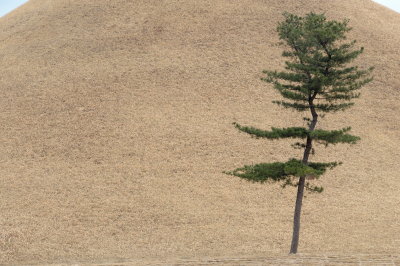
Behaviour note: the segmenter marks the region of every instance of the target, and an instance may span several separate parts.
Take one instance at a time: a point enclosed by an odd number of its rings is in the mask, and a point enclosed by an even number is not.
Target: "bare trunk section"
[[[290,254],[296,254],[298,249],[299,238],[300,230],[300,223],[302,203],[304,193],[305,181],[305,175],[299,178],[297,195],[296,199],[294,215],[293,230],[292,241],[291,243]],[[308,136],[307,139],[306,145],[303,156],[302,163],[307,165],[312,148],[312,138]],[[309,100],[310,108],[312,115],[313,119],[309,127],[309,130],[312,131],[314,130],[317,123],[318,115],[315,110],[313,103],[315,96]]]
[[[302,202],[304,191],[305,181],[305,177],[300,177],[298,187],[294,216],[293,230],[292,241],[291,245],[290,254],[296,254],[297,252],[299,239],[300,227],[300,220],[301,212]]]

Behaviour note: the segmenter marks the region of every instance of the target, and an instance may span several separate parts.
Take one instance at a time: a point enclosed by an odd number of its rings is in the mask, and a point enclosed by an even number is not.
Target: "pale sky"
[[[400,0],[373,0],[376,2],[386,6],[400,13]]]
[[[28,1],[26,0],[0,0],[0,17],[8,13],[19,6]]]
[[[8,13],[19,6],[28,1],[29,0],[0,0],[0,17]],[[381,4],[386,6],[400,13],[400,0],[372,0],[374,1]]]

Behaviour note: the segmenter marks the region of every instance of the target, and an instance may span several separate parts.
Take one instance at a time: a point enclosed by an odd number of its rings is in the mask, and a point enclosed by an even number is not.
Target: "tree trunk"
[[[294,215],[293,230],[292,241],[290,250],[290,254],[296,254],[298,249],[299,238],[300,230],[300,222],[302,203],[304,191],[305,183],[305,176],[301,176],[303,177],[299,177],[298,189],[297,194]],[[316,126],[318,118],[318,114],[317,114],[313,105],[313,100],[316,94],[313,97],[309,99],[310,109],[313,119],[309,127],[309,131],[313,131]],[[302,161],[303,164],[308,164],[308,160],[312,149],[312,138],[308,135]]]
[[[294,216],[293,233],[290,254],[296,254],[297,252],[299,239],[300,227],[300,221],[302,202],[303,197],[305,182],[305,177],[300,177],[298,187]]]

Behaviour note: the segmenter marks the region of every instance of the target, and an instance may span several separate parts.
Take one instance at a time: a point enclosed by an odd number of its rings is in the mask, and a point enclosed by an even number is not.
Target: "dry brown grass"
[[[304,202],[300,251],[318,254],[386,253],[400,254],[400,184],[399,180],[400,98],[400,15],[367,0],[243,0],[239,1],[225,0],[30,0],[26,5],[0,19],[0,163],[0,252],[0,263],[87,261],[111,260],[119,258],[144,259],[207,257],[268,256],[287,253],[290,239],[295,190],[272,185],[252,184],[221,173],[244,164],[281,160],[297,155],[288,143],[255,140],[233,128],[232,121],[264,128],[301,124],[301,115],[281,110],[269,102],[278,97],[271,87],[259,80],[261,70],[281,67],[280,49],[274,29],[284,10],[304,14],[310,11],[325,12],[330,19],[351,18],[352,34],[367,49],[358,63],[376,67],[375,81],[363,90],[362,97],[351,111],[329,116],[319,124],[325,128],[340,128],[351,125],[355,134],[362,136],[362,143],[352,147],[344,145],[328,149],[318,148],[316,159],[324,161],[340,160],[346,163],[324,176],[320,182],[327,190],[320,195],[308,195]]]

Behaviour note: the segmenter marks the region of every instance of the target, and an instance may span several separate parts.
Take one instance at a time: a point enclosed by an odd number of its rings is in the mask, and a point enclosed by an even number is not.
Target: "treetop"
[[[273,84],[283,97],[288,100],[273,102],[287,108],[292,108],[298,111],[307,111],[310,101],[315,109],[322,112],[334,112],[347,109],[354,104],[350,101],[361,96],[357,90],[372,80],[370,74],[373,68],[361,69],[356,66],[347,66],[364,51],[364,47],[356,48],[356,41],[346,42],[346,33],[352,29],[348,25],[349,20],[337,21],[333,20],[328,21],[324,14],[310,13],[303,17],[288,13],[284,13],[285,20],[279,23],[277,29],[280,38],[287,48],[282,54],[286,59],[284,71],[262,71],[267,75],[262,80]]]

